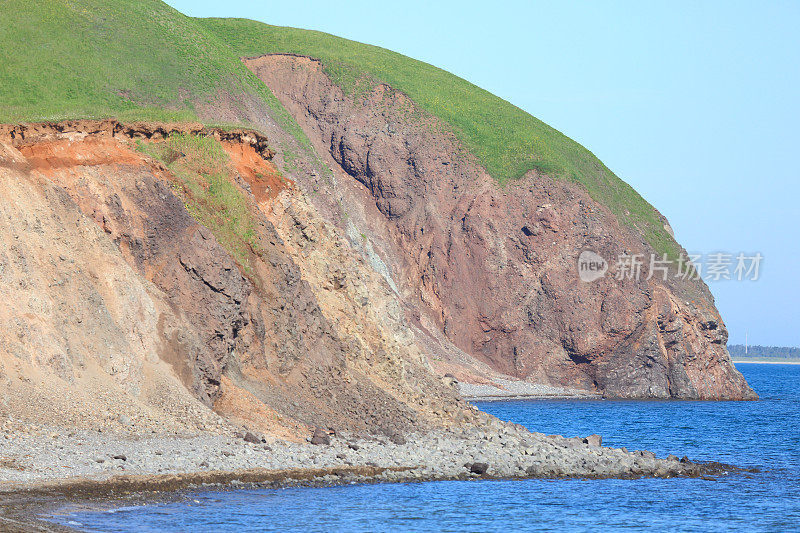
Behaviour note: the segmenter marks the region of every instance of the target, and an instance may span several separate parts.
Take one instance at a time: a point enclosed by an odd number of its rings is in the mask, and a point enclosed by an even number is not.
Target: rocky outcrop
[[[102,120],[68,120],[55,122],[0,124],[0,140],[13,145],[21,145],[56,140],[79,140],[88,137],[92,140],[117,137],[131,139],[162,140],[173,134],[187,134],[205,137],[214,137],[219,140],[251,146],[262,158],[269,159],[275,154],[270,148],[266,137],[257,131],[238,128],[227,128],[211,127],[196,123],[167,123],[147,122],[121,123],[115,119],[110,118]]]
[[[384,275],[394,285],[430,359],[444,361],[438,368],[467,368],[458,379],[479,379],[481,363],[504,375],[545,384],[596,391],[610,397],[663,398],[746,399],[756,397],[726,353],[726,330],[703,281],[619,278],[612,260],[623,253],[648,255],[653,251],[635,228],[621,225],[613,213],[597,202],[578,184],[533,173],[505,186],[498,185],[461,146],[452,133],[403,94],[382,83],[361,95],[347,95],[328,78],[319,62],[303,56],[271,55],[244,60],[247,66],[268,85],[339,174],[348,213],[347,221],[330,220],[349,232],[354,247],[364,249],[352,235],[361,235],[386,267]],[[589,284],[578,279],[577,256],[584,250],[594,251],[612,263],[607,275]],[[298,176],[299,184],[315,188],[320,185]],[[465,362],[464,354],[477,360],[478,364]],[[315,205],[323,205],[326,199],[314,199]]]

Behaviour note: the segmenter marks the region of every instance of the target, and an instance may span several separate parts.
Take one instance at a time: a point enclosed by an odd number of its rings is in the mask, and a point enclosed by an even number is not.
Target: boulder
[[[470,472],[476,474],[480,475],[484,475],[487,473],[489,466],[487,463],[481,462],[470,463],[469,468]]]
[[[256,444],[260,444],[262,440],[257,437],[257,436],[250,432],[246,432],[243,438],[245,442]]]
[[[527,467],[525,471],[527,476],[534,477],[539,477],[543,474],[543,469],[540,465],[536,464],[537,465],[531,465]]]
[[[316,445],[330,445],[331,442],[330,437],[327,432],[319,428],[315,430],[315,431],[311,439],[311,444]]]
[[[451,374],[446,374],[441,378],[443,383],[447,386],[454,389],[457,389],[459,384],[458,380]]]
[[[583,442],[591,446],[602,446],[602,436],[596,434],[592,434],[583,439]]]

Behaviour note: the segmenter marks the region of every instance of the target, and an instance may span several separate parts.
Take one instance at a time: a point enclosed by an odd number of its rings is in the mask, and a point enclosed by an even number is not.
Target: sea
[[[169,501],[84,510],[52,518],[59,523],[86,532],[235,532],[302,531],[308,532],[437,531],[468,532],[624,530],[709,531],[800,531],[800,365],[736,364],[762,399],[752,402],[534,400],[475,403],[478,407],[502,419],[522,424],[535,431],[569,436],[602,434],[604,445],[652,450],[662,457],[672,453],[698,460],[713,460],[761,470],[757,473],[727,475],[713,480],[696,479],[455,481],[303,488],[187,492]]]

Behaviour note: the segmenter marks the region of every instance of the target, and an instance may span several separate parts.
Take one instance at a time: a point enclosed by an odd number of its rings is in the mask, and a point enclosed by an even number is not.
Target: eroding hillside
[[[500,187],[446,128],[402,93],[382,83],[363,95],[349,96],[329,78],[319,61],[301,56],[277,54],[244,61],[270,87],[303,128],[316,147],[344,177],[357,183],[345,193],[364,210],[347,221],[379,244],[394,279],[421,328],[436,328],[458,348],[504,374],[536,382],[600,392],[610,397],[749,398],[754,396],[726,352],[727,333],[703,282],[617,279],[612,274],[591,284],[580,282],[576,272],[577,255],[586,248],[612,258],[624,253],[655,253],[640,233],[623,224],[580,185],[532,171],[524,178]],[[460,373],[461,379],[474,380],[478,377]]]
[[[279,174],[257,134],[164,125],[124,126],[114,121],[80,122],[8,128],[2,134],[3,223],[0,232],[3,349],[0,358],[4,385],[3,406],[17,418],[87,427],[124,425],[119,420],[133,421],[138,429],[247,427],[262,432],[296,437],[317,426],[391,434],[473,415],[427,368],[390,288],[349,246],[338,231],[315,214],[301,192]]]
[[[615,279],[614,270],[593,283],[582,283],[575,272],[578,253],[590,249],[610,259],[622,253],[681,253],[663,216],[579,144],[516,107],[444,71],[395,53],[323,34],[240,20],[190,19],[159,1],[57,0],[46,5],[11,0],[0,25],[0,207],[0,402],[0,419],[80,428],[154,432],[250,430],[294,440],[319,428],[388,434],[473,423],[481,416],[459,399],[457,383],[535,385],[606,397],[736,399],[755,397],[726,352],[727,330],[703,281]]]

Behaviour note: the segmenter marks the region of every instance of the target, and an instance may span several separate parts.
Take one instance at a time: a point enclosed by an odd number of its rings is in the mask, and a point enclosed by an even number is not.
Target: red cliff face
[[[727,332],[703,281],[616,279],[614,263],[621,253],[650,255],[651,250],[637,230],[619,225],[616,217],[578,185],[532,173],[517,181],[501,187],[464,151],[449,130],[420,110],[405,95],[381,84],[362,97],[348,97],[328,78],[317,61],[297,56],[275,55],[246,60],[246,65],[264,81],[293,115],[317,149],[337,172],[338,181],[323,195],[312,197],[320,212],[330,212],[331,196],[347,209],[347,220],[332,220],[346,229],[355,247],[363,240],[386,269],[384,275],[396,288],[430,358],[441,368],[462,369],[461,379],[480,379],[475,369],[485,364],[496,372],[534,382],[600,392],[609,397],[656,398],[749,399],[756,396],[732,364],[726,349]],[[610,263],[610,271],[594,282],[580,281],[577,269],[578,255],[585,250],[595,251]],[[299,184],[312,186],[298,174]]]

